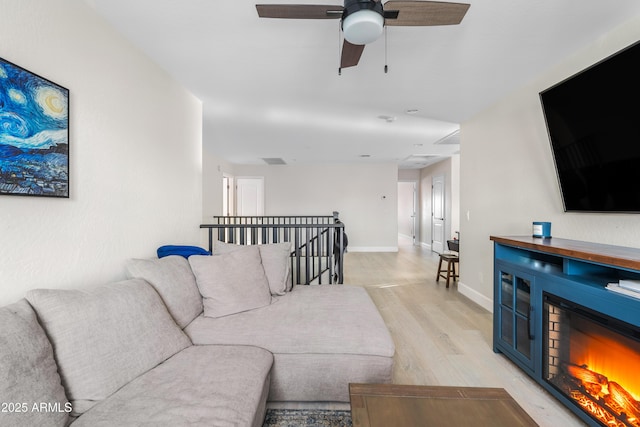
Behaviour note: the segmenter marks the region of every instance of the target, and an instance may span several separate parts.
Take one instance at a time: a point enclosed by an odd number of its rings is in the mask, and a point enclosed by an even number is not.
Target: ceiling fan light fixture
[[[357,66],[366,44],[373,42],[382,36],[386,25],[399,26],[416,26],[455,25],[461,22],[470,5],[465,3],[452,3],[445,1],[408,0],[398,1],[389,1],[384,4],[390,8],[386,11],[381,0],[344,0],[344,7],[338,5],[298,4],[257,4],[256,9],[260,18],[305,19],[340,19],[343,39],[338,75],[343,68]],[[385,74],[388,67],[385,63]]]
[[[342,22],[342,30],[346,41],[355,45],[365,45],[374,41],[382,35],[384,26],[384,13],[381,1],[365,0],[345,0]]]
[[[342,26],[345,39],[349,42],[356,45],[365,45],[376,40],[382,35],[384,23],[384,17],[377,12],[372,10],[360,10],[347,16],[343,21]]]

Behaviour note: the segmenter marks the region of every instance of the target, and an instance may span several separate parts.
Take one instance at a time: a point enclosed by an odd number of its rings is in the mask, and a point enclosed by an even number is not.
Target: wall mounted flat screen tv
[[[550,140],[565,211],[604,212],[640,212],[640,41],[540,93],[541,102]]]

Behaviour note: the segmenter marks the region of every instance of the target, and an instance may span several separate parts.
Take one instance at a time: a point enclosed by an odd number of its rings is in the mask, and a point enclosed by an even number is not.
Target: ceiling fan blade
[[[344,40],[342,50],[341,57],[341,61],[340,68],[345,68],[355,66],[357,65],[364,49],[365,45],[356,45]]]
[[[428,1],[399,1],[391,0],[384,4],[385,14],[385,25],[390,26],[424,26],[447,25],[455,25],[461,22],[470,6],[470,4]],[[399,16],[395,19],[386,16],[386,12],[397,11]]]
[[[342,18],[343,6],[335,5],[311,5],[271,4],[267,5],[259,4],[256,7],[259,17],[264,18],[304,19],[333,19]]]

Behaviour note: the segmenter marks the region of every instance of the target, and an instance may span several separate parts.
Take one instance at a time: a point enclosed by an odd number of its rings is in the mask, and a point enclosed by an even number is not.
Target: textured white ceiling
[[[339,20],[287,20],[258,18],[254,2],[235,0],[85,0],[112,25],[204,102],[204,142],[215,154],[233,163],[264,164],[263,158],[281,158],[292,164],[327,162],[398,162],[403,167],[421,167],[424,163],[402,161],[411,156],[447,156],[459,150],[456,144],[433,144],[460,128],[459,124],[550,67],[632,17],[640,15],[640,2],[636,0],[471,0],[468,13],[460,25],[436,27],[388,27],[386,40],[380,39],[366,47],[359,65],[338,73],[340,39]],[[278,0],[271,3],[343,4],[339,1]],[[407,109],[418,109],[417,114],[406,114]],[[390,72],[383,73],[386,62]]]

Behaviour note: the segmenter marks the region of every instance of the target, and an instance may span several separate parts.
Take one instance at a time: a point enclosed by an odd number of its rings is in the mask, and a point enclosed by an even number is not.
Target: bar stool
[[[441,277],[446,280],[446,287],[449,288],[449,283],[451,278],[455,281],[459,276],[456,272],[456,264],[459,263],[459,255],[454,253],[441,253],[439,261],[436,281],[438,282]],[[448,249],[451,251],[459,251],[459,241],[455,240],[455,241],[448,240],[447,243]],[[443,269],[442,266],[443,262],[446,262],[446,269]]]

